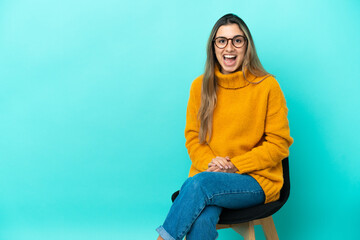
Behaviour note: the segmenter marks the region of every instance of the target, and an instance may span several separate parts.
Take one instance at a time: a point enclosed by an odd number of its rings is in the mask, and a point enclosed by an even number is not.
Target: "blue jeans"
[[[186,234],[187,240],[209,240],[216,239],[218,235],[216,229],[216,225],[223,207],[233,209],[244,208],[264,203],[265,199],[265,195],[261,187],[255,179],[248,175],[244,175],[233,173],[211,172],[202,172],[186,180],[180,189],[180,193],[174,202],[165,220],[164,224],[156,229],[162,238],[166,240],[182,240]]]

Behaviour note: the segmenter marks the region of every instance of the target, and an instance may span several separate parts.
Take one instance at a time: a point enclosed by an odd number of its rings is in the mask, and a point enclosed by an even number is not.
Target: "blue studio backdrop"
[[[359,141],[360,129],[360,97],[359,42],[360,2],[355,0],[333,1],[318,0],[274,1],[193,1],[137,0],[133,1],[99,0],[90,1],[50,0],[0,0],[0,239],[8,240],[109,239],[157,239],[155,228],[162,224],[171,205],[170,197],[187,177],[190,161],[185,148],[184,132],[186,108],[191,81],[203,72],[206,55],[205,46],[212,27],[218,18],[229,12],[239,15],[248,25],[253,35],[260,59],[267,70],[277,77],[287,100],[291,133],[294,140],[290,158],[291,192],[289,201],[274,217],[280,239],[359,239],[360,155]],[[220,230],[219,240],[234,239],[236,235],[232,230]],[[260,240],[264,238],[260,228],[255,228]]]

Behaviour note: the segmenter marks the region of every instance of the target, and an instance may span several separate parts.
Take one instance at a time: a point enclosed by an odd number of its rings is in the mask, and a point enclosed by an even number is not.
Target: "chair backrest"
[[[282,188],[280,192],[280,200],[286,202],[289,197],[290,193],[290,180],[289,165],[289,161],[288,157],[282,160],[283,173],[284,183]]]

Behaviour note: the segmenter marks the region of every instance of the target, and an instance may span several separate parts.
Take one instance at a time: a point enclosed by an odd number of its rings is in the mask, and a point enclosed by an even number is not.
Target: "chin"
[[[230,67],[224,66],[226,67],[222,66],[221,67],[221,72],[225,74],[228,73],[232,73],[240,70],[241,68],[241,66],[236,66]]]

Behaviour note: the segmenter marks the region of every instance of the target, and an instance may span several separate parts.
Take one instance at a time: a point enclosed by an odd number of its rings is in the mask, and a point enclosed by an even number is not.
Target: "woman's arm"
[[[238,156],[232,157],[231,161],[239,171],[236,172],[242,174],[273,167],[280,163],[282,159],[286,158],[289,154],[289,148],[293,141],[290,135],[289,125],[287,117],[287,112],[286,101],[278,83],[274,81],[269,91],[264,133],[264,140],[261,145],[254,148],[250,151],[242,155]]]
[[[193,83],[190,90],[190,95],[187,107],[185,134],[186,141],[185,145],[193,165],[200,172],[208,170],[208,165],[212,160],[212,159],[216,157],[207,143],[200,144],[199,139],[199,130],[200,124],[197,117],[198,111],[200,105],[201,87],[201,79],[197,78]]]

